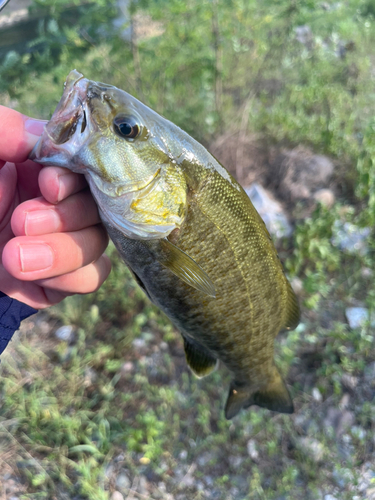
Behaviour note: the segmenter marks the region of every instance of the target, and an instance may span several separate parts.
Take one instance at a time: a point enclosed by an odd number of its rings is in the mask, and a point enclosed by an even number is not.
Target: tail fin
[[[275,411],[282,413],[294,413],[294,408],[293,403],[287,388],[275,366],[272,377],[265,387],[253,393],[251,386],[237,386],[235,382],[232,382],[225,408],[225,415],[227,419],[231,419],[243,408],[247,408],[253,404]]]

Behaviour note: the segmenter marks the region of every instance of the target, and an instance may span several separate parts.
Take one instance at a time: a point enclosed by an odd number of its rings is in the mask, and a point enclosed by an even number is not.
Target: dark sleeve
[[[0,354],[4,351],[14,333],[19,327],[22,320],[37,312],[37,310],[29,306],[7,296],[4,293],[0,292]]]

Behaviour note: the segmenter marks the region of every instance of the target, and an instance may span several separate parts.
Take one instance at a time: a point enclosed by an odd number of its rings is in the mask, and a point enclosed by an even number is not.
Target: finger
[[[14,207],[18,200],[16,195],[17,173],[14,164],[8,162],[0,171],[0,233],[9,222]]]
[[[88,186],[83,175],[74,173],[65,168],[57,167],[45,167],[40,171],[39,178],[39,184],[41,192],[45,199],[51,203],[55,204],[73,194],[78,192]]]
[[[99,259],[108,244],[108,237],[102,225],[97,225],[75,232],[50,234],[42,236],[27,236],[15,237],[5,245],[2,257],[4,266],[11,275],[20,280],[31,281],[59,276],[68,273],[85,266]]]
[[[61,276],[37,281],[40,286],[57,291],[68,293],[77,293],[82,294],[91,293],[97,291],[107,278],[111,269],[111,263],[109,258],[107,255],[103,254],[96,262],[72,272]]]
[[[3,126],[0,136],[0,157],[3,161],[18,162],[20,163],[26,160],[28,156],[42,132],[47,122],[30,118],[16,111],[0,105],[0,122]]]
[[[100,219],[97,206],[89,191],[86,190],[69,197],[56,205],[49,204],[44,198],[39,198],[27,201],[18,206],[14,211],[11,222],[14,235],[19,236],[34,236],[59,232],[71,232],[80,230],[100,223]]]
[[[9,274],[0,263],[0,290],[10,297],[18,300],[36,309],[42,309],[58,303],[66,297],[69,293],[48,289],[44,289],[34,282],[19,281]]]
[[[17,188],[21,201],[27,200],[41,195],[38,182],[38,176],[42,166],[28,159],[26,162],[20,163],[15,164],[17,172]]]

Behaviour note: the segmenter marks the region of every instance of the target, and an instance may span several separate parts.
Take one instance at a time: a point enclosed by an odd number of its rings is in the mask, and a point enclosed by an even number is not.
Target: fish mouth
[[[47,124],[40,139],[29,156],[30,159],[42,164],[58,165],[62,166],[63,158],[72,157],[80,148],[87,139],[93,129],[94,124],[91,118],[88,95],[88,89],[90,81],[77,71],[73,70],[69,74],[64,85],[64,92],[50,120]]]
[[[82,135],[87,127],[88,119],[87,93],[89,84],[89,80],[85,78],[82,74],[73,69],[69,74],[65,83],[63,95],[50,121],[46,127],[46,133],[51,140],[57,145],[66,144],[78,129]]]

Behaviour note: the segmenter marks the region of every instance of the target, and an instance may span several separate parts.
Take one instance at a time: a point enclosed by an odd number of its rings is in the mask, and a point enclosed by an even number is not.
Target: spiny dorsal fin
[[[286,320],[284,326],[286,328],[292,330],[298,326],[300,319],[300,311],[298,301],[294,291],[288,280],[287,280],[287,293],[286,316]]]
[[[188,255],[165,238],[160,240],[160,244],[163,251],[162,253],[158,255],[158,261],[183,281],[194,288],[210,296],[215,298],[215,288],[212,282],[204,270],[190,257]]]
[[[207,351],[203,347],[188,340],[184,336],[184,348],[187,362],[192,371],[198,378],[202,378],[208,375],[214,371],[217,365],[217,360]]]
[[[227,419],[231,419],[243,408],[247,408],[254,404],[268,409],[282,413],[293,413],[294,410],[293,403],[285,384],[280,375],[276,367],[274,367],[271,381],[263,388],[255,392],[252,391],[251,386],[246,386],[240,387],[236,384],[232,382],[230,389],[225,409],[225,415]]]

